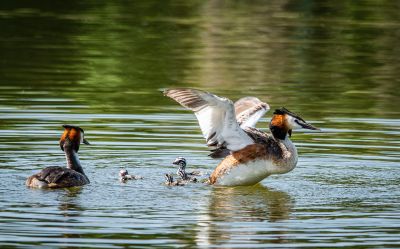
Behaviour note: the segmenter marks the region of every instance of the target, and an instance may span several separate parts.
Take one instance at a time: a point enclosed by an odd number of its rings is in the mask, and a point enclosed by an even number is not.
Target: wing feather
[[[256,123],[261,119],[270,108],[268,104],[261,101],[258,98],[254,97],[244,97],[235,102],[234,106],[235,108],[236,118],[239,124],[242,129],[249,127],[255,127]]]
[[[183,106],[193,111],[197,117],[203,136],[206,140],[208,146],[221,146],[223,145],[231,151],[237,151],[255,142],[240,128],[236,120],[235,112],[233,103],[229,99],[220,97],[210,93],[194,89],[182,88],[178,88],[176,89],[168,89],[164,91],[164,95],[173,99]]]

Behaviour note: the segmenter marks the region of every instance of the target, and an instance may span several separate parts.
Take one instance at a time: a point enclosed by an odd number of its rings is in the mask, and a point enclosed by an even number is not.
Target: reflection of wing
[[[254,142],[239,126],[236,120],[233,103],[228,99],[219,97],[210,93],[198,90],[182,88],[183,89],[166,89],[163,94],[173,99],[183,106],[195,112],[197,118],[204,137],[207,141],[207,145],[212,146],[218,146],[225,145],[225,147],[232,151],[236,151],[241,149]]]
[[[263,115],[270,109],[268,104],[261,101],[258,98],[254,97],[244,97],[235,102],[234,106],[235,108],[236,118],[241,128],[251,127],[255,127],[256,124]]]

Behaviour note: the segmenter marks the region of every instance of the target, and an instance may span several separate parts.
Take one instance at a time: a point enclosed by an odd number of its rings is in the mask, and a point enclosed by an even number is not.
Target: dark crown
[[[84,130],[81,128],[77,126],[65,124],[61,126],[67,129],[69,128],[73,128],[79,130],[84,133]]]
[[[286,114],[294,117],[304,122],[305,122],[300,116],[290,111],[284,107],[282,107],[280,108],[275,110],[273,114],[282,115]]]

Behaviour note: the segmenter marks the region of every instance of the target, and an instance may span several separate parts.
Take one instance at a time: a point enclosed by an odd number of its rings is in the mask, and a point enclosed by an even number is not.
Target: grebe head
[[[128,171],[125,169],[121,169],[119,172],[119,176],[122,177],[126,176],[127,174],[128,176]]]
[[[64,151],[64,147],[70,147],[77,152],[78,152],[80,144],[83,143],[87,145],[91,145],[90,144],[84,137],[84,133],[83,129],[77,126],[69,125],[63,125],[64,129],[65,129],[63,135],[61,136],[59,144],[60,144],[60,148]]]
[[[166,184],[168,184],[168,185],[173,183],[173,178],[171,174],[165,174]]]
[[[186,165],[186,159],[183,157],[178,157],[174,160],[173,164],[181,166],[180,167],[180,168],[185,169]]]
[[[280,139],[285,139],[287,134],[291,135],[293,129],[301,129],[301,128],[313,130],[319,130],[319,129],[306,122],[306,121],[296,114],[290,111],[283,107],[275,110],[273,114],[274,114],[271,120],[270,125],[270,129],[274,137]]]

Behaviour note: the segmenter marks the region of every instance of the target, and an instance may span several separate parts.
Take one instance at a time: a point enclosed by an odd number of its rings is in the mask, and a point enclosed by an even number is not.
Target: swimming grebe
[[[85,174],[79,160],[78,153],[80,142],[89,145],[91,144],[84,138],[84,133],[83,129],[77,126],[69,125],[62,125],[65,129],[63,134],[59,142],[61,150],[63,150],[65,154],[67,163],[67,167],[52,166],[44,169],[38,173],[31,176],[26,180],[26,186],[37,188],[60,188],[77,186],[81,186],[90,183],[89,179]]]
[[[131,175],[127,173],[129,172],[125,169],[121,169],[119,173],[119,177],[120,181],[124,183],[129,180],[136,180],[143,179],[143,177],[139,176]]]
[[[235,113],[235,107],[231,100],[217,96],[213,94],[195,89],[180,88],[164,90],[164,94],[195,113],[207,145],[219,153],[213,157],[224,156],[223,160],[215,169],[209,179],[210,184],[214,184],[230,186],[245,185],[254,185],[270,175],[287,173],[295,168],[298,159],[297,150],[290,138],[293,129],[302,128],[314,130],[318,129],[305,121],[297,115],[284,108],[276,109],[270,123],[271,135],[254,128],[256,123],[269,108],[266,104],[253,97],[248,97],[251,101],[247,101],[242,111],[248,114],[243,116],[241,121]],[[228,156],[220,152],[229,151]]]
[[[170,174],[165,174],[165,180],[166,178],[165,184],[169,186],[182,186],[186,185],[188,181],[180,180],[174,181],[173,176]]]
[[[186,172],[186,159],[183,157],[178,157],[174,160],[173,164],[179,166],[177,171],[177,175],[179,175],[182,179],[183,180],[188,180],[192,181],[197,182],[197,179],[193,177],[196,176],[200,176],[202,172],[198,171]]]

